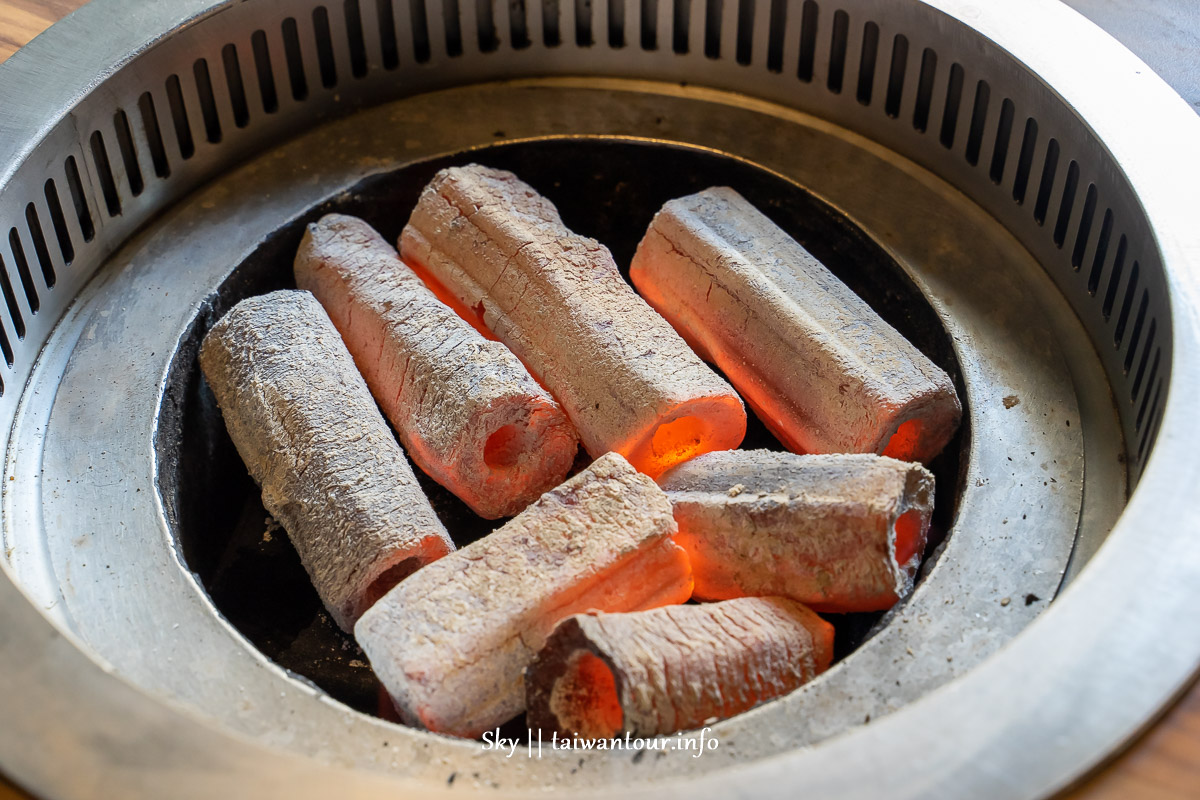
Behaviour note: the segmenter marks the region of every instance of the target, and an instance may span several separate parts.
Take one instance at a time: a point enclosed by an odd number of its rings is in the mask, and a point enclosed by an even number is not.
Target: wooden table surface
[[[1200,684],[1196,684],[1154,727],[1125,752],[1066,796],[1064,800],[1195,800],[1200,797]],[[7,59],[12,53],[54,22],[83,4],[83,0],[0,0],[0,61]],[[26,800],[27,796],[13,788],[0,778],[0,800]]]

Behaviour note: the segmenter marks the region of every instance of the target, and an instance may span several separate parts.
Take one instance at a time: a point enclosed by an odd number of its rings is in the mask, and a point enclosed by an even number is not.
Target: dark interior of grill
[[[411,165],[370,178],[319,205],[268,236],[213,294],[180,348],[171,369],[157,440],[160,490],[184,560],[225,618],[271,660],[360,712],[388,717],[391,710],[360,649],[326,614],[287,536],[270,518],[225,429],[212,394],[202,377],[196,355],[204,334],[224,312],[245,297],[294,286],[291,264],[306,224],[332,211],[363,217],[394,244],[425,183],[441,168],[475,162],[512,171],[556,203],[566,225],[609,246],[626,279],[629,262],[652,217],[665,201],[715,185],[731,185],[798,240],[915,345],[952,376],[965,405],[966,397],[950,338],[922,294],[887,252],[839,213],[807,190],[748,162],[712,152],[658,144],[596,139],[556,139],[500,144]],[[956,512],[969,433],[965,414],[962,429],[930,467],[937,480],[937,502],[921,576],[933,564]],[[458,546],[464,546],[504,523],[477,518],[460,500],[416,470],[423,488]],[[828,616],[837,629],[835,660],[840,660],[868,638],[887,612]],[[751,412],[744,448],[784,449]],[[504,735],[525,735],[524,721],[518,718]],[[581,448],[576,467],[589,461]]]

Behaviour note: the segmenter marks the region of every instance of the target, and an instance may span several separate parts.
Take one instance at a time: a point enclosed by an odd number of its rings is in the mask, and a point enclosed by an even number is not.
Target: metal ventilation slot
[[[875,22],[869,21],[864,25],[856,97],[859,103],[863,105],[869,105],[872,100],[873,88],[876,66],[879,37],[879,27]]]
[[[75,253],[54,179],[50,178],[45,182],[43,191],[64,265],[70,265],[74,259]]]
[[[1078,272],[1082,265],[1090,237],[1098,200],[1098,192],[1095,184],[1091,183],[1088,187],[1072,254],[1071,262],[1074,269]]]
[[[144,181],[135,147],[131,128],[125,111],[119,109],[113,116],[113,125],[116,136],[118,148],[132,196],[136,197],[140,195],[144,189]]]
[[[278,97],[268,44],[265,32],[261,29],[254,32],[251,37],[251,42],[263,109],[267,113],[276,113],[279,107]]]
[[[91,242],[95,235],[95,228],[85,193],[82,186],[80,174],[75,156],[67,156],[64,166],[66,179],[83,237],[85,242]]]
[[[14,227],[10,229],[9,238],[10,250],[31,312],[35,314],[40,310],[40,298],[35,286],[23,245],[19,236],[18,230]]]
[[[1107,259],[1109,245],[1113,227],[1114,217],[1111,209],[1106,209],[1103,219],[1090,274],[1088,279],[1087,288],[1088,294],[1094,297],[1099,286],[1104,265]]]
[[[1153,400],[1149,406],[1154,409],[1150,421],[1143,430],[1138,448],[1137,460],[1142,463],[1148,454],[1147,449],[1148,443],[1157,437],[1159,424],[1161,420],[1162,408],[1159,404],[1159,399],[1161,395],[1162,384],[1160,380],[1156,385]],[[1140,427],[1140,420],[1141,414],[1139,413],[1138,427]],[[1157,368],[1157,358],[1155,366]]]
[[[575,20],[575,44],[580,47],[591,47],[595,41],[593,36],[592,19],[593,4],[591,0],[574,0]]]
[[[209,143],[219,143],[222,138],[222,130],[219,118],[208,64],[206,59],[200,58],[193,63],[193,77],[200,104],[201,117],[204,124],[205,138]]]
[[[1048,143],[1040,181],[1038,193],[1034,209],[1034,218],[1038,225],[1044,225],[1049,205],[1051,193],[1056,175],[1059,156],[1059,145],[1057,139],[1051,138]]]
[[[753,44],[756,0],[738,0],[737,11],[737,40],[735,56],[736,62],[746,67],[752,63],[754,49]]]
[[[442,22],[444,31],[446,54],[451,57],[456,57],[462,55],[462,37],[459,16],[459,0],[446,0],[443,4]],[[464,0],[468,3],[473,0]]]
[[[1121,309],[1114,329],[1113,340],[1114,347],[1119,349],[1123,341],[1129,316],[1132,309],[1133,298],[1138,287],[1140,267],[1136,259],[1131,266],[1129,281],[1126,285]]]
[[[898,34],[894,37],[885,104],[885,113],[892,118],[898,118],[903,97],[903,92],[907,67],[909,47],[908,39],[902,34]]]
[[[673,51],[678,54],[686,54],[689,50],[688,34],[690,21],[690,0],[673,0]]]
[[[989,176],[993,182],[998,185],[1002,183],[1010,145],[1012,129],[1015,112],[1015,106],[1011,99],[1005,98],[1001,106],[1001,110],[989,172]]]
[[[845,64],[848,46],[849,18],[848,14],[843,10],[839,10],[834,13],[833,21],[827,79],[827,88],[836,95],[842,91],[845,69]]]
[[[932,96],[937,67],[937,55],[932,49],[926,48],[923,52],[918,84],[916,101],[914,109],[913,124],[914,129],[922,133],[927,131],[932,101]]]
[[[1135,429],[1141,429],[1142,423],[1148,407],[1157,407],[1158,403],[1158,392],[1156,389],[1154,400],[1148,403],[1152,395],[1148,390],[1142,401],[1135,422]],[[1155,385],[1157,375],[1160,363],[1161,350],[1156,350],[1151,365],[1149,376],[1147,383],[1148,386]]]
[[[1127,251],[1128,243],[1126,235],[1122,234],[1119,239],[1115,257],[1113,269],[1111,273],[1102,308],[1102,315],[1105,321],[1109,320],[1115,301],[1122,274]]]
[[[607,4],[607,39],[609,48],[618,49],[626,46],[625,23],[625,3],[621,0],[611,0]]]
[[[400,64],[398,42],[396,33],[394,11],[390,0],[376,0],[376,11],[378,22],[382,60],[383,67],[387,70],[395,70]],[[314,24],[316,19],[316,12],[314,8]],[[326,84],[327,89],[333,84]]]
[[[424,0],[411,0],[409,6],[414,58],[419,63],[426,63],[431,58],[430,39],[426,8]]]
[[[1137,350],[1149,303],[1149,293],[1144,288],[1127,348],[1123,365],[1123,369],[1126,375],[1130,372]]]
[[[324,6],[319,6],[314,9],[312,14],[314,35],[322,86],[327,89],[337,86],[337,69],[328,13]]]
[[[121,215],[122,208],[115,181],[101,131],[94,131],[90,138],[90,150],[109,216],[114,217]]]
[[[811,82],[814,76],[816,47],[819,17],[819,8],[815,0],[805,0],[802,9],[800,39],[800,46],[797,70],[797,77],[803,82]]]
[[[56,282],[56,274],[42,226],[34,203],[30,202],[26,207],[25,213],[27,229],[47,288],[53,288]]]
[[[2,325],[0,325],[0,347],[6,364],[10,369],[14,364],[14,353],[6,331]],[[3,393],[3,382],[0,378],[0,397]]]
[[[0,257],[0,290],[3,294],[18,339],[24,339],[26,332],[26,328],[23,315],[18,303],[11,278],[4,260]]]
[[[1138,400],[1150,355],[1156,343],[1157,329],[1157,320],[1152,318],[1146,340],[1130,392],[1130,399],[1133,403]]]
[[[1038,128],[1037,121],[1031,116],[1026,121],[1016,174],[1014,178],[1013,191],[1012,195],[1015,202],[1022,205],[1025,201],[1029,178],[1031,174],[1033,162],[1038,136]]]
[[[953,147],[957,128],[958,119],[965,76],[962,66],[957,63],[952,63],[950,72],[939,137],[939,141],[945,148],[949,149]]]
[[[1074,207],[1080,176],[1079,164],[1074,160],[1070,160],[1068,167],[1065,184],[1053,233],[1053,240],[1056,246],[1061,249],[1065,242],[1067,233]]]
[[[298,29],[296,19],[289,17],[282,22],[281,30],[284,46],[284,52],[292,98],[300,103],[308,98],[308,85],[304,70],[303,58],[301,53]]]
[[[368,73],[368,62],[359,0],[345,0],[344,7],[344,15],[350,58],[352,77],[361,78]]]
[[[172,74],[165,83],[172,123],[176,134],[176,140],[181,158],[187,160],[195,154],[195,146],[184,101],[179,76]]]
[[[235,44],[229,43],[222,48],[222,62],[235,123],[238,128],[244,128],[248,125],[250,117],[247,99],[238,52]]]
[[[475,0],[477,41],[479,51],[484,53],[493,52],[499,48],[499,39],[496,28],[491,0]],[[611,3],[610,10],[614,7],[619,7],[619,3]]]
[[[990,85],[982,79],[977,82],[965,153],[966,160],[973,166],[977,166],[979,162],[990,97]]]
[[[785,33],[787,29],[787,0],[771,0],[768,30],[767,61],[767,70],[776,73],[782,72],[785,43]]]
[[[148,92],[144,92],[139,99],[138,104],[139,113],[155,173],[158,178],[164,179],[170,176],[170,166],[160,128],[152,95]]]

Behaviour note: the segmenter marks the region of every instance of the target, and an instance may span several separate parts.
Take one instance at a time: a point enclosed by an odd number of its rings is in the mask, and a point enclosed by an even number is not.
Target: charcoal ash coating
[[[782,595],[827,612],[875,611],[889,608],[909,593],[924,550],[934,499],[934,477],[921,465],[870,454],[801,455],[757,450],[710,453],[675,467],[658,479],[670,500],[679,529],[675,540],[689,552],[696,580],[695,597],[714,600],[750,595]]]
[[[631,613],[582,614],[569,617],[559,624],[525,674],[530,728],[584,738],[608,738],[626,732],[644,737],[698,728],[714,719],[725,719],[788,693],[827,669],[833,656],[833,627],[800,603],[782,597],[753,597],[699,605],[673,606]]]
[[[313,291],[338,329],[370,389],[417,466],[487,519],[512,516],[564,479],[574,459],[578,443],[574,428],[554,398],[534,380],[519,359],[500,342],[489,341],[436,297],[379,234],[362,219],[332,213],[307,227],[293,267],[299,288]]]
[[[731,387],[697,357],[678,334],[623,281],[609,251],[598,242],[572,233],[562,222],[553,204],[511,173],[472,165],[441,170],[425,190],[400,238],[402,257],[429,273],[482,319],[488,329],[513,350],[564,406],[589,454],[596,456],[612,450],[626,456],[635,467],[652,475],[698,453],[738,446],[746,431],[745,407]]]
[[[348,632],[362,613],[391,584],[455,548],[418,485],[414,473],[379,412],[338,333],[319,303],[307,292],[279,291],[239,302],[206,335],[200,353],[200,364],[217,400],[229,434],[254,480],[261,486],[264,507],[284,526],[331,618]]]
[[[717,187],[667,202],[653,220],[632,261],[631,278],[641,295],[671,322],[704,357],[718,364],[775,435],[796,453],[879,453],[927,463],[948,444],[961,419],[961,407],[950,377],[913,346],[796,241],[732,189]]]
[[[469,738],[507,721],[525,709],[523,671],[560,619],[590,609],[629,611],[682,602],[692,594],[691,573],[686,554],[670,539],[676,529],[669,502],[655,483],[616,453],[603,456],[582,472],[545,495],[494,533],[428,566],[394,588],[359,620],[354,633],[405,722],[436,731]]]

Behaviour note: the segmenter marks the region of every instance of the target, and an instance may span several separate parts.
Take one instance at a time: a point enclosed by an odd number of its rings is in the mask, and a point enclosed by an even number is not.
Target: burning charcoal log
[[[909,593],[922,556],[934,501],[934,478],[923,466],[868,454],[836,455],[800,455],[759,450],[710,453],[681,465],[660,477],[659,482],[670,498],[679,530],[675,540],[688,551],[695,574],[695,597],[715,600],[751,595],[783,595],[829,613],[887,609]]]
[[[783,597],[751,597],[710,604],[665,607],[636,613],[579,614],[560,622],[525,674],[529,726],[578,738],[610,738],[624,731],[641,737],[697,728],[714,719],[725,719],[794,690],[828,668],[833,656],[834,628],[803,605]]]
[[[318,302],[308,292],[280,291],[239,302],[206,335],[200,352],[200,363],[220,407],[227,429],[252,477],[261,485],[264,506],[286,529],[317,591],[334,621],[347,632],[374,601],[412,572],[455,548],[418,484],[414,474],[378,410],[338,334]]]
[[[507,721],[525,708],[522,673],[559,619],[590,609],[621,611],[645,609],[687,600],[693,585],[686,554],[670,540],[675,528],[669,503],[656,485],[617,454],[607,454],[556,489],[549,492],[497,531],[424,569],[396,587],[361,618],[354,632],[381,682],[388,689],[402,718],[408,723],[468,738]]]
[[[577,447],[576,431],[554,398],[531,377],[521,361],[501,343],[487,340],[435,296],[377,232],[359,218],[329,214],[308,227],[294,263],[298,287],[312,291],[328,311],[371,390],[416,464],[486,519],[511,516],[564,479],[573,462]]]
[[[514,351],[564,406],[589,454],[596,456],[611,450],[622,454],[638,469],[652,476],[699,453],[736,447],[744,437],[746,420],[741,400],[621,278],[608,250],[596,241],[576,235],[564,226],[554,205],[510,173],[473,165],[440,171],[425,190],[400,238],[403,257],[449,289]]]
[[[946,445],[958,426],[962,410],[950,378],[897,332],[801,246],[733,190],[722,186],[670,201],[655,216],[632,261],[631,278],[643,297],[672,323],[705,358],[719,365],[767,426],[792,451],[814,453],[856,452],[880,453],[904,460],[929,461]]]

